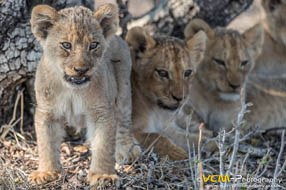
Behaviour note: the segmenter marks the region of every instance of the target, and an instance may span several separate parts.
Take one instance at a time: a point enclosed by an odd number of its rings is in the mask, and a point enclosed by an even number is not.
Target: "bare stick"
[[[272,190],[274,190],[276,185],[276,180],[281,172],[280,171],[284,170],[283,169],[283,166],[279,172],[280,165],[281,156],[282,156],[284,148],[284,144],[285,130],[283,130],[281,137],[281,145],[279,153],[276,161],[276,165],[274,175],[272,184],[271,189]],[[285,167],[285,164],[282,165]]]
[[[199,127],[199,133],[198,148],[198,159],[199,161],[198,166],[199,170],[200,184],[200,190],[204,190],[203,177],[203,169],[201,159],[201,151],[200,147],[202,134],[202,130],[204,126],[204,123],[201,123]]]
[[[245,159],[244,157],[241,167],[240,173],[242,174],[243,172],[246,161],[248,158],[250,154],[249,152],[245,155]]]
[[[187,131],[186,135],[187,139],[188,155],[189,160],[187,161],[189,161],[189,165],[191,173],[191,177],[194,185],[194,188],[197,189],[197,183],[195,177],[195,173],[194,175],[192,160],[190,144],[189,137],[189,130],[190,122],[192,118],[191,114],[188,118],[187,123],[187,129],[186,129]]]
[[[2,139],[6,139],[5,138],[9,132],[10,130],[13,126],[13,124],[16,119],[17,108],[19,101],[21,93],[22,92],[18,92],[15,103],[14,107],[13,112],[12,118],[6,128],[5,126],[2,134],[0,138]]]
[[[225,130],[221,131],[219,133],[219,161],[220,175],[224,176],[225,173],[224,168],[225,168],[224,163],[224,157],[226,152],[224,144],[225,142],[225,136],[226,138]],[[223,189],[224,188],[222,182],[220,185],[221,189]]]
[[[270,162],[268,158],[269,158],[270,154],[272,149],[270,147],[267,151],[266,155],[264,156],[263,157],[259,164],[259,166],[258,166],[255,174],[256,178],[261,178],[259,177],[263,176],[263,174],[267,171],[269,163]],[[264,168],[264,170],[263,171],[259,173],[259,172],[263,165],[265,165]],[[269,161],[266,161],[267,160]]]
[[[244,86],[241,90],[240,97],[241,105],[241,109],[239,113],[238,114],[237,120],[235,126],[235,138],[234,142],[233,149],[229,166],[227,171],[227,175],[230,172],[235,162],[237,152],[239,147],[240,137],[240,128],[243,122],[243,118],[247,108],[248,104],[245,104],[245,88]]]
[[[20,126],[20,130],[21,134],[25,135],[24,134],[23,126],[24,118],[24,94],[22,90],[20,94],[21,98],[21,117]]]

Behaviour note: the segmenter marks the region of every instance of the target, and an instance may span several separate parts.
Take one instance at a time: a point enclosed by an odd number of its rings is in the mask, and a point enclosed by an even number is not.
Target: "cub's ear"
[[[266,11],[267,12],[271,12],[273,11],[283,3],[283,0],[262,0],[262,4],[264,8]]]
[[[204,31],[200,31],[194,35],[191,39],[186,42],[191,54],[191,59],[192,63],[195,68],[195,70],[202,61],[203,60],[206,49],[207,43],[208,38],[207,37],[206,33]]]
[[[264,40],[264,32],[263,27],[259,24],[256,25],[246,31],[243,35],[243,36],[249,44],[250,50],[251,48],[251,53],[255,60],[260,54],[261,54],[263,46]]]
[[[48,35],[55,22],[59,20],[60,17],[56,10],[51,7],[47,5],[39,5],[35,7],[34,7],[32,11],[31,20],[31,29],[34,35],[41,44],[44,42]]]
[[[210,26],[204,21],[200,19],[194,19],[189,22],[184,31],[184,36],[186,41],[187,40],[191,39],[194,35],[200,31],[204,31],[207,35],[209,39],[213,39],[214,35],[214,33]]]
[[[94,16],[99,23],[103,31],[103,34],[106,39],[112,35],[116,33],[119,23],[119,19],[118,10],[117,6],[114,4],[108,3],[99,7],[94,14]]]
[[[132,52],[134,51],[135,54],[142,53],[143,53],[147,50],[153,48],[156,44],[155,40],[141,27],[135,27],[128,31],[128,32],[126,36],[126,40]]]

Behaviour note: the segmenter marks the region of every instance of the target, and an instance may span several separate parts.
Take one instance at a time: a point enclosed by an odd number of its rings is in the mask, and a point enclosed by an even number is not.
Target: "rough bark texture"
[[[38,43],[33,36],[30,29],[30,12],[35,5],[43,3],[51,5],[57,9],[77,5],[83,5],[92,9],[93,7],[93,0],[4,0],[0,1],[0,91],[0,128],[3,123],[7,123],[11,118],[15,98],[19,90],[25,88],[24,92],[25,100],[25,113],[29,113],[34,104],[33,97],[33,79],[37,64],[41,56],[42,50]],[[153,7],[141,16],[137,16],[128,25],[129,28],[136,25],[145,25],[148,30],[152,33],[162,33],[179,37],[183,37],[183,30],[185,26],[194,16],[205,19],[211,26],[224,26],[232,20],[236,16],[250,5],[252,0],[196,0],[153,0]],[[119,6],[123,15],[131,16],[125,12],[126,6]],[[131,19],[121,18],[121,24],[127,24],[123,21]],[[137,1],[138,9],[140,9],[140,1]],[[136,8],[133,1],[133,12]]]
[[[156,33],[161,33],[174,36],[181,37],[183,36],[183,30],[186,24],[198,13],[199,9],[199,8],[196,3],[192,0],[185,0],[181,1],[175,0],[160,0],[158,4],[159,9],[154,11],[154,12],[151,18],[152,18],[150,22],[148,22],[147,26],[151,32]]]
[[[155,0],[154,3],[155,8],[150,10],[149,14],[143,16],[135,18],[130,24],[129,28],[140,25],[144,24],[148,31],[154,34],[161,33],[178,37],[182,38],[184,29],[188,22],[193,18],[200,18],[204,20],[212,27],[221,26],[225,26],[233,19],[250,6],[253,0],[191,0]]]
[[[213,27],[218,26],[225,26],[233,19],[250,6],[253,1],[254,0],[195,0],[200,8],[200,12],[195,16],[204,19],[209,24]]]

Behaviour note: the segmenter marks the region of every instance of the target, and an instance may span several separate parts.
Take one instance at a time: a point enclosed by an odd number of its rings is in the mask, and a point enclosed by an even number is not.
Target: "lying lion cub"
[[[130,47],[133,61],[132,78],[132,98],[133,108],[132,119],[133,123],[132,130],[140,144],[145,148],[154,145],[154,151],[161,156],[167,155],[174,160],[187,158],[188,143],[189,141],[191,149],[193,143],[197,144],[199,135],[198,132],[199,122],[193,123],[196,133],[191,133],[187,135],[186,131],[176,126],[174,122],[177,117],[177,113],[184,100],[189,93],[190,86],[192,83],[193,77],[204,56],[205,47],[207,38],[206,34],[202,31],[198,33],[192,38],[184,42],[183,40],[168,36],[151,37],[143,28],[137,27],[131,29],[126,36],[126,40]],[[193,118],[199,121],[194,112]]]
[[[267,76],[272,76],[285,75],[286,71],[286,0],[262,0],[262,4],[264,8],[266,14],[266,18],[261,22],[263,26],[265,33],[265,38],[262,52],[256,62],[257,62],[253,71],[253,73],[266,75]]]
[[[192,107],[202,116],[204,120],[212,130],[217,131],[221,128],[229,129],[233,127],[232,123],[235,121],[241,108],[241,102],[240,97],[245,95],[245,101],[254,104],[246,109],[251,111],[244,115],[245,124],[241,131],[253,130],[256,125],[262,130],[278,127],[285,127],[286,123],[286,119],[285,115],[286,109],[286,77],[276,77],[272,78],[260,75],[249,75],[254,64],[262,49],[263,39],[263,29],[258,24],[242,35],[234,31],[223,29],[212,30],[206,23],[201,20],[194,20],[187,26],[186,34],[187,39],[191,31],[198,31],[203,30],[207,32],[210,39],[207,48],[204,61],[199,67],[197,74],[194,78],[193,84],[190,93]],[[241,93],[242,87],[245,87],[245,93]]]
[[[185,32],[185,38],[189,39],[197,32],[203,30],[208,34],[208,42],[205,55],[202,64],[200,64],[195,75],[190,92],[190,105],[200,115],[211,130],[218,132],[220,128],[224,128],[228,130],[233,127],[232,123],[236,119],[241,107],[240,96],[241,90],[245,85],[249,74],[252,70],[254,68],[255,60],[259,55],[261,53],[263,41],[263,30],[261,26],[257,25],[247,31],[242,35],[235,31],[222,28],[218,28],[213,30],[203,21],[199,19],[194,19],[187,25]]]
[[[93,13],[89,9],[82,7],[68,8],[58,11],[46,5],[39,5],[33,9],[31,21],[32,31],[44,49],[43,55],[37,69],[35,85],[37,104],[35,116],[35,124],[39,154],[39,169],[30,175],[30,181],[39,184],[57,178],[61,170],[60,157],[61,140],[64,134],[64,122],[71,126],[80,127],[86,126],[88,135],[91,145],[92,157],[89,174],[89,181],[92,186],[102,179],[115,180],[117,176],[114,169],[115,161],[115,146],[116,126],[122,126],[117,137],[123,134],[122,129],[127,126],[126,131],[131,122],[131,99],[130,84],[131,64],[130,53],[127,44],[118,37],[110,37],[116,32],[118,23],[118,14],[117,7],[111,4],[106,4]],[[127,154],[127,149],[120,149],[120,144],[116,151],[123,155]],[[130,142],[129,136],[125,135],[125,141]]]

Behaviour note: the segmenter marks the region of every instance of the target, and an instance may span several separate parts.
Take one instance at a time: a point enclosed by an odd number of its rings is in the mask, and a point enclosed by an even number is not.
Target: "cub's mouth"
[[[89,80],[90,82],[90,77],[84,76],[73,76],[65,75],[64,78],[67,82],[72,83],[78,85],[80,85],[88,82]]]
[[[165,104],[160,100],[158,100],[157,105],[161,108],[166,110],[173,111],[177,110],[179,106],[179,104],[177,104],[170,106]]]

